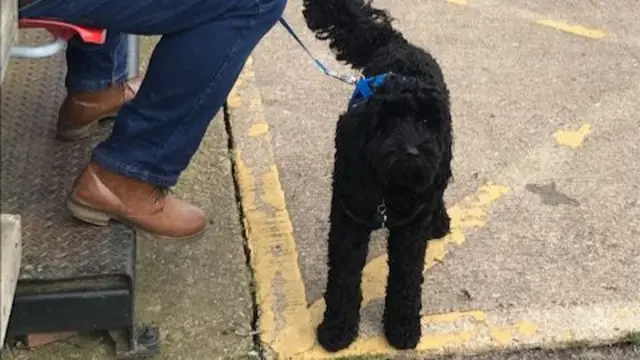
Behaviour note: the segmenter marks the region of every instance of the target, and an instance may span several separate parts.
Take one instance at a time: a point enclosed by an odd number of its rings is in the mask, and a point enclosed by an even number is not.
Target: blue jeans
[[[135,99],[124,106],[117,115],[111,135],[94,149],[91,159],[108,170],[162,187],[174,186],[196,151],[211,120],[223,105],[246,60],[257,44],[279,19],[284,11],[286,0],[36,0],[20,9],[20,17],[57,19],[76,24],[107,29],[107,42],[102,45],[90,45],[73,38],[68,47],[66,87],[71,91],[87,91],[103,89],[114,83],[127,79],[126,62],[126,34],[149,35],[163,35],[153,53],[144,80]]]

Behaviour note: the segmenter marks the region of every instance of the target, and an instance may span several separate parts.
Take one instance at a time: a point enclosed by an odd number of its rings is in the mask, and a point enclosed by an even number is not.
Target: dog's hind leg
[[[334,198],[331,213],[331,220],[329,236],[328,264],[329,268],[327,286],[324,296],[326,307],[323,321],[318,328],[318,342],[328,351],[335,352],[347,347],[354,341],[358,334],[362,296],[361,287],[361,275],[366,260],[371,230],[364,226],[355,223],[344,214]]]
[[[416,347],[421,337],[420,319],[421,303],[421,286],[424,279],[423,274],[425,253],[430,232],[429,225],[431,219],[427,219],[421,223],[397,229],[391,229],[388,241],[388,256],[389,272],[383,319],[385,336],[390,344],[397,349],[411,349]]]

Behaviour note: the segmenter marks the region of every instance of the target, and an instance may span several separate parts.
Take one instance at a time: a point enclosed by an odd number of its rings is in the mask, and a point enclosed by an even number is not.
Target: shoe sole
[[[93,120],[86,125],[79,127],[75,128],[59,129],[56,134],[56,139],[64,141],[75,141],[80,140],[86,138],[90,136],[94,128],[97,127],[100,122],[114,119],[117,115],[117,111],[116,113],[108,114],[97,119]]]
[[[190,242],[195,241],[201,238],[207,230],[207,226],[197,233],[181,237],[175,237],[154,233],[138,226],[130,221],[117,216],[93,209],[86,205],[78,203],[69,197],[66,202],[66,206],[74,217],[79,220],[90,224],[103,227],[108,226],[109,222],[113,220],[126,224],[135,228],[137,235],[141,235],[147,238],[161,241],[180,242]]]

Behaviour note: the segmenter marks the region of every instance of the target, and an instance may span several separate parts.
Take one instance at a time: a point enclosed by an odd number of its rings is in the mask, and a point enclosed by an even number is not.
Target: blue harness
[[[349,102],[349,108],[357,105],[372,96],[375,89],[383,83],[387,75],[387,73],[367,78],[340,74],[333,70],[312,54],[285,19],[281,17],[280,23],[296,41],[301,47],[310,57],[317,68],[326,75],[333,78],[350,85],[355,85],[355,89]]]
[[[386,78],[387,73],[367,78],[362,78],[357,81],[354,91],[351,98],[349,102],[349,108],[353,107],[366,100],[373,95],[374,90],[378,87],[383,84]]]

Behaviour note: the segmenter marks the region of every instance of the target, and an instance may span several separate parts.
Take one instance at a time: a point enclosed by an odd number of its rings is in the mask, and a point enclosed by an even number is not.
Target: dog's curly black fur
[[[322,40],[328,40],[338,59],[361,71],[366,77],[390,73],[370,98],[348,109],[338,120],[335,142],[336,149],[334,166],[329,238],[328,281],[324,297],[326,304],[324,319],[318,328],[318,341],[327,351],[337,351],[347,347],[357,338],[362,295],[360,286],[362,272],[366,259],[371,232],[384,225],[389,229],[388,248],[389,271],[383,319],[384,331],[390,344],[399,349],[415,348],[420,337],[421,286],[423,282],[424,258],[428,240],[445,236],[449,231],[449,217],[442,197],[451,178],[452,134],[449,95],[440,66],[428,52],[408,42],[392,25],[392,19],[386,11],[372,7],[371,3],[363,0],[303,0],[303,14],[310,29]],[[386,225],[381,222],[383,215],[387,216]]]

